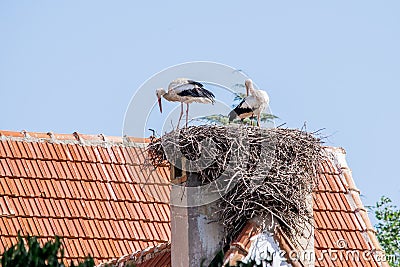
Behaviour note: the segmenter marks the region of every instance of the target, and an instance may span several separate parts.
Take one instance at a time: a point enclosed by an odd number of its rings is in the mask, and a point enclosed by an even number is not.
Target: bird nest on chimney
[[[316,185],[317,172],[323,157],[321,141],[314,133],[310,133],[300,130],[279,128],[267,129],[255,127],[234,125],[226,126],[193,126],[177,130],[166,134],[160,138],[152,138],[147,150],[148,159],[154,167],[173,165],[182,157],[186,158],[185,169],[196,173],[201,185],[211,184],[214,180],[214,186],[210,190],[217,188],[220,195],[217,205],[219,210],[215,214],[215,218],[225,227],[227,242],[236,236],[247,221],[255,217],[266,218],[272,215],[279,221],[284,232],[294,241],[294,237],[303,235],[306,224],[312,222],[312,210],[309,196]]]

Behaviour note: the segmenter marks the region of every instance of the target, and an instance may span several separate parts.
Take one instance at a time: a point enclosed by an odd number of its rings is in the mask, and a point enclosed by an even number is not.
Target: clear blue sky
[[[400,207],[399,146],[400,50],[400,1],[337,0],[333,1],[93,1],[22,1],[0,1],[0,94],[1,104],[0,129],[66,133],[78,132],[95,134],[120,135],[125,111],[134,92],[149,76],[171,65],[194,60],[216,61],[244,70],[258,85],[270,94],[272,112],[281,118],[278,122],[294,128],[301,127],[306,120],[309,130],[325,129],[324,134],[331,135],[328,145],[344,147],[348,153],[347,159],[357,185],[362,191],[364,204],[372,204],[382,195],[388,195]]]

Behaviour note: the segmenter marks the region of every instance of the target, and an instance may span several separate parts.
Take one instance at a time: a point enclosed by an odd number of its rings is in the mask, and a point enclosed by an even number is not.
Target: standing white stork
[[[203,84],[186,78],[179,78],[174,80],[169,84],[167,93],[163,88],[156,89],[156,93],[161,113],[162,113],[161,97],[164,97],[168,101],[177,102],[181,102],[181,111],[179,119],[177,128],[178,128],[183,114],[183,104],[186,103],[186,126],[187,128],[188,120],[189,104],[194,102],[208,104],[210,103],[215,104],[215,97],[213,93],[203,87]]]
[[[254,89],[253,84],[251,79],[247,79],[245,83],[247,95],[229,114],[229,122],[233,121],[237,116],[242,120],[245,118],[250,118],[253,116],[257,116],[257,126],[260,126],[260,116],[261,114],[269,104],[269,97],[266,92],[262,90],[258,90]]]

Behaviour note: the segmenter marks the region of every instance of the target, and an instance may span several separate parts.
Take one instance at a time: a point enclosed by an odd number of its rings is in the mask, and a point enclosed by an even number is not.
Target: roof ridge
[[[43,132],[28,132],[25,130],[18,132],[16,131],[0,130],[0,141],[4,141],[8,140],[12,141],[35,142],[47,142],[59,144],[75,144],[93,146],[113,146],[118,145],[125,146],[144,147],[149,142],[149,138],[142,138],[126,136],[107,136],[101,133],[96,135],[87,134],[83,134],[76,132],[69,134],[61,134],[50,132],[45,133]]]

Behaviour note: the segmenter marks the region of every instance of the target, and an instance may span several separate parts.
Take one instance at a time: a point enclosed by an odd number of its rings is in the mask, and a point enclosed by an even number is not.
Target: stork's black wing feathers
[[[214,102],[215,95],[210,91],[204,88],[203,88],[199,90],[201,91],[201,93],[204,97],[208,98]]]
[[[202,84],[199,82],[192,80],[191,80],[186,81],[190,84],[200,86],[198,87],[203,88],[203,84]]]
[[[180,96],[185,96],[200,97],[207,98],[211,100],[213,104],[215,102],[214,98],[215,98],[214,94],[210,91],[204,88],[199,88],[193,87],[195,88],[184,90],[183,90],[177,94]]]

